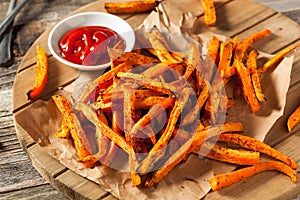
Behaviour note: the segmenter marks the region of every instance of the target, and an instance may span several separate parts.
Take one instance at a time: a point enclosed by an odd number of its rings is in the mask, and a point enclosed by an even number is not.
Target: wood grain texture
[[[13,128],[12,115],[12,106],[11,101],[12,95],[12,87],[15,75],[21,60],[26,60],[30,59],[29,57],[23,59],[23,55],[28,49],[43,32],[47,30],[61,18],[80,7],[93,1],[89,0],[78,1],[80,0],[67,1],[65,0],[60,1],[58,0],[49,1],[45,0],[32,0],[34,7],[31,6],[24,9],[15,22],[15,28],[14,30],[15,38],[13,42],[14,54],[20,56],[14,58],[14,63],[7,68],[0,68],[0,158],[4,157],[3,164],[10,163],[8,168],[0,168],[0,174],[3,182],[0,182],[0,188],[6,184],[5,192],[0,193],[0,199],[62,199],[67,198],[51,186],[44,181],[32,166],[31,162],[26,157],[16,139],[15,129]],[[284,126],[285,119],[299,101],[295,99],[288,98],[296,93],[299,94],[299,76],[300,70],[299,56],[296,56],[292,75],[291,86],[288,95],[287,107],[284,116],[277,125],[280,129],[275,129],[274,133],[281,131],[285,131]],[[272,8],[295,20],[299,25],[300,21],[300,13],[295,6],[291,6],[293,2],[298,2],[298,0],[279,0],[275,1],[269,0],[256,0],[257,2],[268,3],[273,3]],[[292,131],[295,135],[296,139],[289,134],[282,138],[277,139],[277,135],[268,135],[266,139],[267,143],[280,144],[275,148],[293,149],[294,142],[299,137],[299,128]],[[288,191],[280,188],[279,192],[284,192],[276,197],[279,199],[293,199],[300,193],[299,189],[292,188]],[[247,35],[247,28],[243,27],[226,28],[225,23],[223,28],[230,36],[245,31],[243,34]],[[254,178],[253,184],[261,179],[266,180],[270,177],[279,177],[280,182],[282,176],[277,173],[268,173],[270,175],[262,174]],[[253,192],[264,195],[263,186],[268,184],[272,185],[274,181],[268,181],[258,188],[262,191],[254,191],[247,195],[242,192],[241,198],[246,195],[248,197],[259,197]],[[4,0],[0,2],[0,17],[4,16],[10,0]],[[32,146],[33,140],[27,135],[21,143],[24,147]],[[242,183],[232,187],[231,190],[237,188],[247,189],[251,184],[251,178],[250,182]],[[276,15],[275,11],[270,11],[268,15],[259,14],[263,21],[266,15],[267,19]],[[222,192],[228,198],[232,197],[232,191]],[[218,3],[222,1],[216,1],[217,7],[222,11],[223,3]],[[23,171],[26,176],[23,175],[17,176],[16,169]],[[104,197],[104,199],[116,199],[110,195]],[[273,53],[272,45],[265,48]],[[201,15],[195,6],[193,11]],[[284,139],[291,142],[280,143]],[[70,198],[78,198],[73,193]],[[255,25],[259,28],[259,20]],[[233,20],[232,23],[240,24]],[[290,23],[294,23],[290,20],[286,21]],[[30,182],[26,182],[26,180],[34,180]],[[31,63],[35,62],[33,57]],[[241,0],[237,0],[233,2],[238,2]],[[297,158],[298,164],[300,160]],[[57,177],[61,177],[64,173]],[[69,171],[64,172],[69,174]]]

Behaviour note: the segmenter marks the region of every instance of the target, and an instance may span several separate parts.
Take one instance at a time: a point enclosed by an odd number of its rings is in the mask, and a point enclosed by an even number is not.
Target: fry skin
[[[269,70],[271,69],[280,62],[281,62],[284,57],[291,52],[297,48],[300,47],[300,42],[299,44],[291,46],[288,47],[282,50],[274,56],[274,57],[269,60],[258,70],[260,74],[264,73]]]
[[[292,181],[296,183],[297,182],[297,178],[296,173],[293,169],[286,165],[280,162],[276,161],[265,161],[267,162],[262,162],[254,165],[250,167],[248,167],[231,172],[230,173],[217,175],[210,179],[209,181],[213,191],[219,190],[224,187],[231,185],[247,178],[264,171],[276,170],[281,172],[285,174],[290,177]]]
[[[254,90],[257,98],[260,102],[264,102],[265,101],[265,97],[263,93],[262,94],[262,90],[260,82],[260,76],[257,69],[257,64],[256,64],[258,53],[256,50],[252,50],[248,55],[246,64],[250,74]]]
[[[31,100],[35,98],[39,95],[41,94],[47,83],[48,75],[48,59],[45,51],[38,45],[36,45],[36,70],[34,83],[33,88],[29,91],[27,93],[28,100]]]
[[[216,13],[213,0],[201,0],[204,11],[204,21],[207,26],[215,26],[216,21],[217,17],[216,18]]]
[[[296,162],[287,156],[273,148],[266,144],[260,141],[250,137],[236,134],[221,134],[218,140],[219,141],[224,142],[228,142],[233,144],[237,144],[243,147],[251,150],[260,152],[277,159],[283,162],[287,165],[296,170],[297,166]]]
[[[237,65],[236,66],[237,72],[242,83],[242,87],[244,95],[244,97],[247,102],[249,106],[251,111],[254,113],[260,110],[260,105],[256,96],[256,94],[253,87],[249,71],[245,66],[243,63],[239,62],[235,64]]]
[[[119,2],[115,2],[105,3],[104,6],[107,12],[109,13],[116,14],[133,13],[137,13],[144,12],[152,10],[157,6],[157,2],[154,0],[146,0],[142,1],[137,1]]]
[[[251,165],[259,163],[260,157],[260,156],[259,152],[250,151],[242,149],[233,149],[216,144],[212,144],[209,142],[204,142],[199,148],[199,146],[193,149],[193,153],[197,154],[216,160],[229,163],[241,165]],[[202,147],[203,148],[205,149],[201,151]],[[202,154],[205,153],[208,152],[207,154]]]
[[[288,119],[287,125],[289,133],[290,132],[295,128],[296,124],[297,126],[300,122],[300,106],[298,106],[296,110],[292,113]]]

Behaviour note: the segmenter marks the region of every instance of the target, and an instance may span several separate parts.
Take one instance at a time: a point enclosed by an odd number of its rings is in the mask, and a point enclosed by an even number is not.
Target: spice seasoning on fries
[[[103,5],[108,13],[116,14],[133,13],[137,13],[144,12],[152,10],[157,6],[157,2],[154,0],[143,0],[139,1],[135,1],[117,2],[108,2]]]
[[[73,107],[63,96],[53,96],[53,100],[63,115],[61,129],[56,135],[61,138],[69,138],[73,140],[79,160],[88,166],[93,166],[101,163],[108,166],[115,158],[117,150],[125,152],[128,156],[129,171],[133,187],[140,186],[152,186],[158,183],[179,164],[183,162],[192,153],[215,160],[242,165],[247,165],[248,167],[226,174],[217,175],[209,180],[213,190],[217,190],[260,172],[270,170],[277,170],[286,174],[296,183],[297,179],[294,169],[298,166],[291,158],[260,141],[240,134],[243,130],[242,124],[238,122],[224,122],[221,115],[226,115],[228,98],[224,92],[224,87],[232,76],[238,75],[240,79],[245,98],[253,112],[258,112],[263,95],[260,86],[260,70],[256,65],[257,53],[254,49],[248,54],[249,47],[255,40],[270,33],[267,29],[238,42],[237,37],[229,41],[220,41],[217,37],[212,38],[208,54],[214,57],[213,61],[217,67],[216,74],[212,74],[213,70],[199,73],[204,62],[198,48],[195,44],[191,44],[188,53],[170,52],[170,47],[160,31],[155,27],[145,34],[151,47],[133,52],[123,52],[118,49],[112,49],[108,51],[112,61],[111,68],[91,83],[84,92]],[[271,161],[261,162],[261,154],[265,154],[279,161]],[[239,145],[239,148],[227,147],[225,143]],[[94,127],[93,132],[88,133],[87,124]],[[91,141],[90,133],[93,137],[96,141]],[[136,41],[140,44],[145,42]]]
[[[35,98],[39,95],[41,94],[47,83],[48,75],[48,59],[46,53],[43,48],[38,45],[36,47],[36,71],[34,83],[33,87],[27,94],[28,100],[31,100]]]

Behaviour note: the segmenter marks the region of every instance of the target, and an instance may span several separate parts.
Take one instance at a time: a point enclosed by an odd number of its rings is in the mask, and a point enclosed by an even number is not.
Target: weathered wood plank
[[[17,190],[5,193],[0,194],[0,199],[18,200],[22,199],[23,200],[35,199],[40,200],[50,200],[48,199],[55,200],[66,200],[70,199],[68,198],[56,189],[50,185],[48,184],[43,184],[45,185],[33,186],[35,187],[24,188],[21,190]]]
[[[35,186],[43,184],[45,184],[45,181],[34,168],[24,152],[20,152],[16,153],[6,154],[0,153],[0,172],[1,176],[0,183],[0,193],[9,191],[16,190],[31,186]]]
[[[108,195],[108,192],[104,191],[101,187],[101,186],[93,182],[92,182],[85,178],[69,170],[55,178],[58,180],[59,184],[58,186],[60,190],[68,196],[73,199],[88,199],[95,200],[100,199]]]

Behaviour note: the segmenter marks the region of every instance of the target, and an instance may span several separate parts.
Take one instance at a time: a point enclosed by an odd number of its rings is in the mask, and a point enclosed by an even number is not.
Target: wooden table
[[[72,0],[74,1],[58,0],[49,1],[45,0],[32,0],[32,4],[26,6],[17,17],[14,23],[15,25],[14,31],[13,48],[14,58],[13,62],[4,68],[0,68],[0,199],[67,199],[67,197],[61,193],[44,180],[32,165],[26,154],[21,147],[17,138],[13,123],[12,106],[11,102],[12,94],[12,90],[15,74],[24,55],[33,42],[46,30],[55,23],[62,17],[82,6],[93,1],[91,0]],[[300,4],[299,0],[255,0],[273,8],[273,9],[282,13],[300,24]],[[3,18],[10,0],[2,0],[0,4],[0,18]],[[289,198],[296,198],[300,191],[295,189]],[[104,199],[112,199],[113,197],[104,192]],[[299,66],[299,55],[297,60],[294,61]]]

